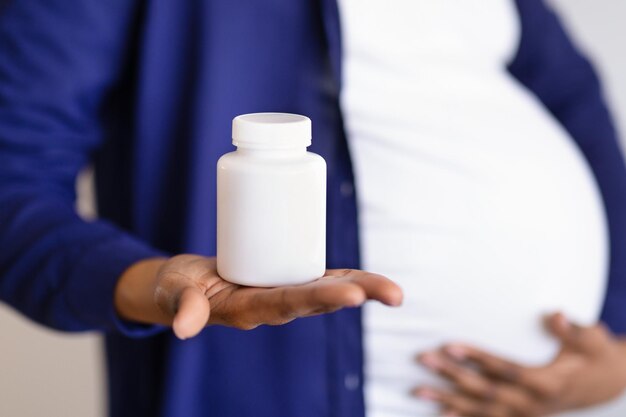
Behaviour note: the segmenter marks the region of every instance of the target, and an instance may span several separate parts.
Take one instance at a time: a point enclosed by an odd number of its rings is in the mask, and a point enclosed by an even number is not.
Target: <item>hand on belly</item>
[[[436,351],[419,354],[419,360],[427,368],[451,382],[451,390],[431,387],[417,387],[412,393],[417,397],[439,403],[444,411],[444,415],[461,415],[465,417],[538,417],[575,409],[584,408],[606,402],[619,396],[626,387],[626,342],[616,338],[602,325],[582,327],[569,323],[562,314],[553,314],[546,321],[547,328],[561,343],[560,353],[549,365],[538,367],[525,367],[476,348],[460,344],[448,345]]]

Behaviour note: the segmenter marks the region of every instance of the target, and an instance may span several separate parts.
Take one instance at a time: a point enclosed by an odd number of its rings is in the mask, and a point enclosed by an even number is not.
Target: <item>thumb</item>
[[[172,325],[173,330],[175,334],[179,339],[184,340],[196,336],[207,324],[210,314],[210,303],[202,291],[196,287],[185,287],[182,291],[175,305],[175,313]]]
[[[569,321],[561,312],[549,315],[546,319],[546,325],[549,331],[561,341],[563,348],[567,348],[590,353],[594,352],[608,341],[609,334],[603,325],[599,324],[591,327],[584,327]]]
[[[581,330],[576,326],[569,322],[569,321],[562,312],[558,312],[548,315],[545,319],[546,326],[550,333],[557,337],[563,344],[568,345],[575,342],[577,338],[576,334]]]

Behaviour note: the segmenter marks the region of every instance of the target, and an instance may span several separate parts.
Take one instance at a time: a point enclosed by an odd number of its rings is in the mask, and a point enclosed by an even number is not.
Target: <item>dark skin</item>
[[[397,285],[385,277],[359,270],[327,270],[324,277],[307,284],[274,288],[262,288],[246,287],[230,283],[217,276],[216,259],[194,255],[179,255],[171,258],[156,258],[140,261],[128,268],[119,279],[115,292],[114,303],[119,316],[128,320],[144,323],[171,325],[176,336],[182,339],[193,337],[208,325],[222,325],[247,330],[263,325],[281,325],[298,318],[332,312],[347,307],[356,307],[368,300],[376,300],[390,306],[399,306],[402,301],[402,291]]]
[[[417,397],[431,400],[441,404],[443,415],[470,417],[535,417],[546,416],[565,411],[584,408],[604,403],[618,397],[626,387],[626,340],[617,338],[603,324],[587,327],[582,327],[571,323],[560,313],[549,316],[546,320],[546,325],[553,335],[558,338],[562,346],[559,354],[550,364],[540,367],[525,367],[471,346],[457,344],[445,346],[436,351],[424,353],[418,356],[418,361],[450,382],[453,387],[449,390],[436,389],[432,387],[417,387],[413,393]]]

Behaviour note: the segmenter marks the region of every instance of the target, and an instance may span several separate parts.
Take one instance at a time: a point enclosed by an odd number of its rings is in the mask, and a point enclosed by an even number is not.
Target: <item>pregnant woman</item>
[[[364,267],[393,277],[405,290],[405,303],[393,312],[371,304],[364,311],[366,366],[366,400],[369,417],[436,416],[436,407],[431,403],[410,398],[409,391],[419,385],[442,386],[441,381],[415,365],[415,355],[455,339],[466,341],[530,366],[548,363],[557,353],[557,345],[542,328],[542,315],[560,310],[582,323],[596,323],[602,308],[608,272],[608,236],[603,204],[592,171],[571,137],[539,101],[506,70],[518,52],[522,33],[515,2],[499,0],[443,1],[396,0],[389,2],[369,0],[340,0],[344,54],[342,104],[346,129],[355,169]]]
[[[626,343],[587,336],[601,314],[616,333],[626,331],[626,169],[593,70],[574,48],[541,0],[214,0],[206,1],[52,0],[0,1],[0,299],[43,325],[68,331],[97,331],[105,335],[110,417],[418,417],[438,415],[437,405],[410,396],[418,385],[437,392],[445,410],[466,417],[526,417],[608,400],[626,385]],[[327,160],[327,279],[301,286],[260,290],[226,284],[216,273],[216,161],[231,149],[231,122],[234,115],[262,111],[305,114],[313,120],[313,150]],[[593,344],[595,357],[573,355],[576,367],[545,368],[546,377],[567,378],[568,387],[545,400],[553,407],[492,408],[502,400],[501,390],[482,399],[488,408],[460,406],[476,400],[469,395],[450,402],[442,390],[461,388],[454,395],[467,395],[467,385],[450,385],[414,362],[415,356],[459,340],[527,366],[549,363],[562,346],[542,332],[541,317],[558,309],[587,327],[575,331],[579,343]],[[89,162],[95,163],[99,221],[84,221],[74,211],[76,173]],[[401,282],[406,298],[401,310],[389,311],[376,306],[296,319],[363,303],[367,297],[397,306],[402,299],[398,287],[384,277],[355,270],[362,266]]]

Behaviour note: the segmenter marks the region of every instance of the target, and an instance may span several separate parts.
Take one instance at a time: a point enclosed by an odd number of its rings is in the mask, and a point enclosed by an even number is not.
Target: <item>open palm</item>
[[[300,285],[266,288],[246,287],[230,283],[218,276],[216,268],[216,259],[193,255],[179,255],[166,261],[158,270],[153,298],[163,314],[161,321],[171,323],[177,336],[184,339],[197,335],[206,325],[215,324],[224,325],[241,329],[251,329],[263,324],[274,325],[284,324],[298,318],[332,312],[345,307],[356,307],[368,300],[377,300],[385,304],[395,306],[402,302],[402,291],[396,284],[383,276],[358,270],[327,270],[325,276],[316,281]]]

